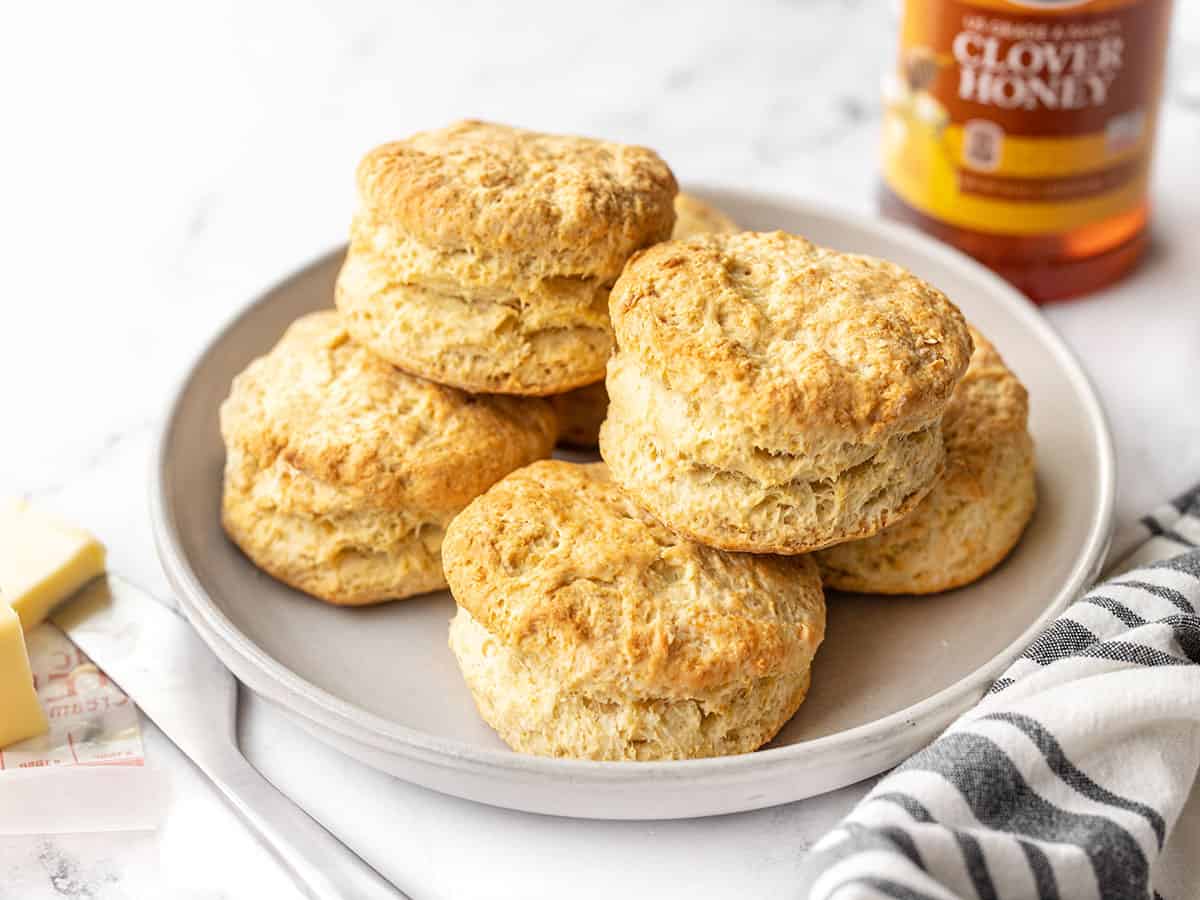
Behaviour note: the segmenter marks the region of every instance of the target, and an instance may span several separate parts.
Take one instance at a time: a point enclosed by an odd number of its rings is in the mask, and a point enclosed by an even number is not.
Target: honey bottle
[[[1170,18],[1170,0],[903,0],[899,52],[895,70],[885,77],[881,211],[916,226],[986,263],[1037,302],[1081,295],[1111,283],[1135,266],[1147,245],[1148,184]]]

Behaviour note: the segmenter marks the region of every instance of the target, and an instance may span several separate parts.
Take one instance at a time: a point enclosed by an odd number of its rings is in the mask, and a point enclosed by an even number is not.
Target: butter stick
[[[52,609],[105,569],[105,551],[103,546],[87,532],[56,520],[36,510],[23,500],[0,501],[0,602],[6,602],[16,613],[24,629],[31,629],[43,621]]]
[[[38,702],[20,620],[15,612],[6,604],[0,602],[0,748],[45,733],[48,728],[47,720]]]

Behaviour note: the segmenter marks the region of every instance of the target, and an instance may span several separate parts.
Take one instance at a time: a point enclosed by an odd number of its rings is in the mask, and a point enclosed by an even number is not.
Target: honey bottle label
[[[905,0],[896,70],[884,80],[883,177],[888,186],[911,207],[947,224],[977,231],[1017,237],[1060,234],[1127,212],[1145,201],[1170,12],[1169,0]]]

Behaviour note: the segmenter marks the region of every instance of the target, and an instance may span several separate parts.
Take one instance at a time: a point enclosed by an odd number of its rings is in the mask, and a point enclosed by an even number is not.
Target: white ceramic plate
[[[199,357],[176,396],[161,438],[152,491],[152,513],[162,563],[191,622],[222,660],[247,686],[292,713],[311,733],[371,765],[439,791],[515,809],[593,818],[676,818],[761,808],[821,793],[879,773],[918,749],[974,702],[1026,643],[1096,574],[1107,544],[1114,489],[1113,453],[1103,413],[1080,367],[1037,311],[1005,283],[965,257],[905,228],[811,208],[798,202],[727,191],[701,191],[747,228],[796,231],[819,243],[896,260],[943,289],[999,348],[1029,389],[1038,459],[1039,509],[1019,548],[997,571],[968,588],[919,600],[831,596],[826,641],[816,658],[812,691],[796,716],[768,747],[751,755],[683,762],[609,763],[538,758],[511,752],[478,717],[445,642],[454,601],[445,592],[364,609],[334,608],[301,595],[256,570],[222,534],[218,515],[223,453],[216,415],[234,374],[273,345],[288,324],[301,313],[329,305],[341,251],[318,260],[253,302]]]

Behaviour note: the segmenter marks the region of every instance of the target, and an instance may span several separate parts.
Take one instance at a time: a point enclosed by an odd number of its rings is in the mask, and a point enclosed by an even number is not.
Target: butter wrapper
[[[43,623],[26,634],[26,642],[38,697],[49,722],[49,733],[8,746],[0,751],[0,771],[48,767],[120,765],[141,766],[145,762],[138,712],[131,700],[111,681],[53,624]]]
[[[139,716],[135,704],[53,624],[43,623],[25,634],[37,694],[50,724],[48,733],[0,749],[0,834],[13,835],[147,830],[157,828],[165,810],[168,795],[164,776],[146,765]]]

